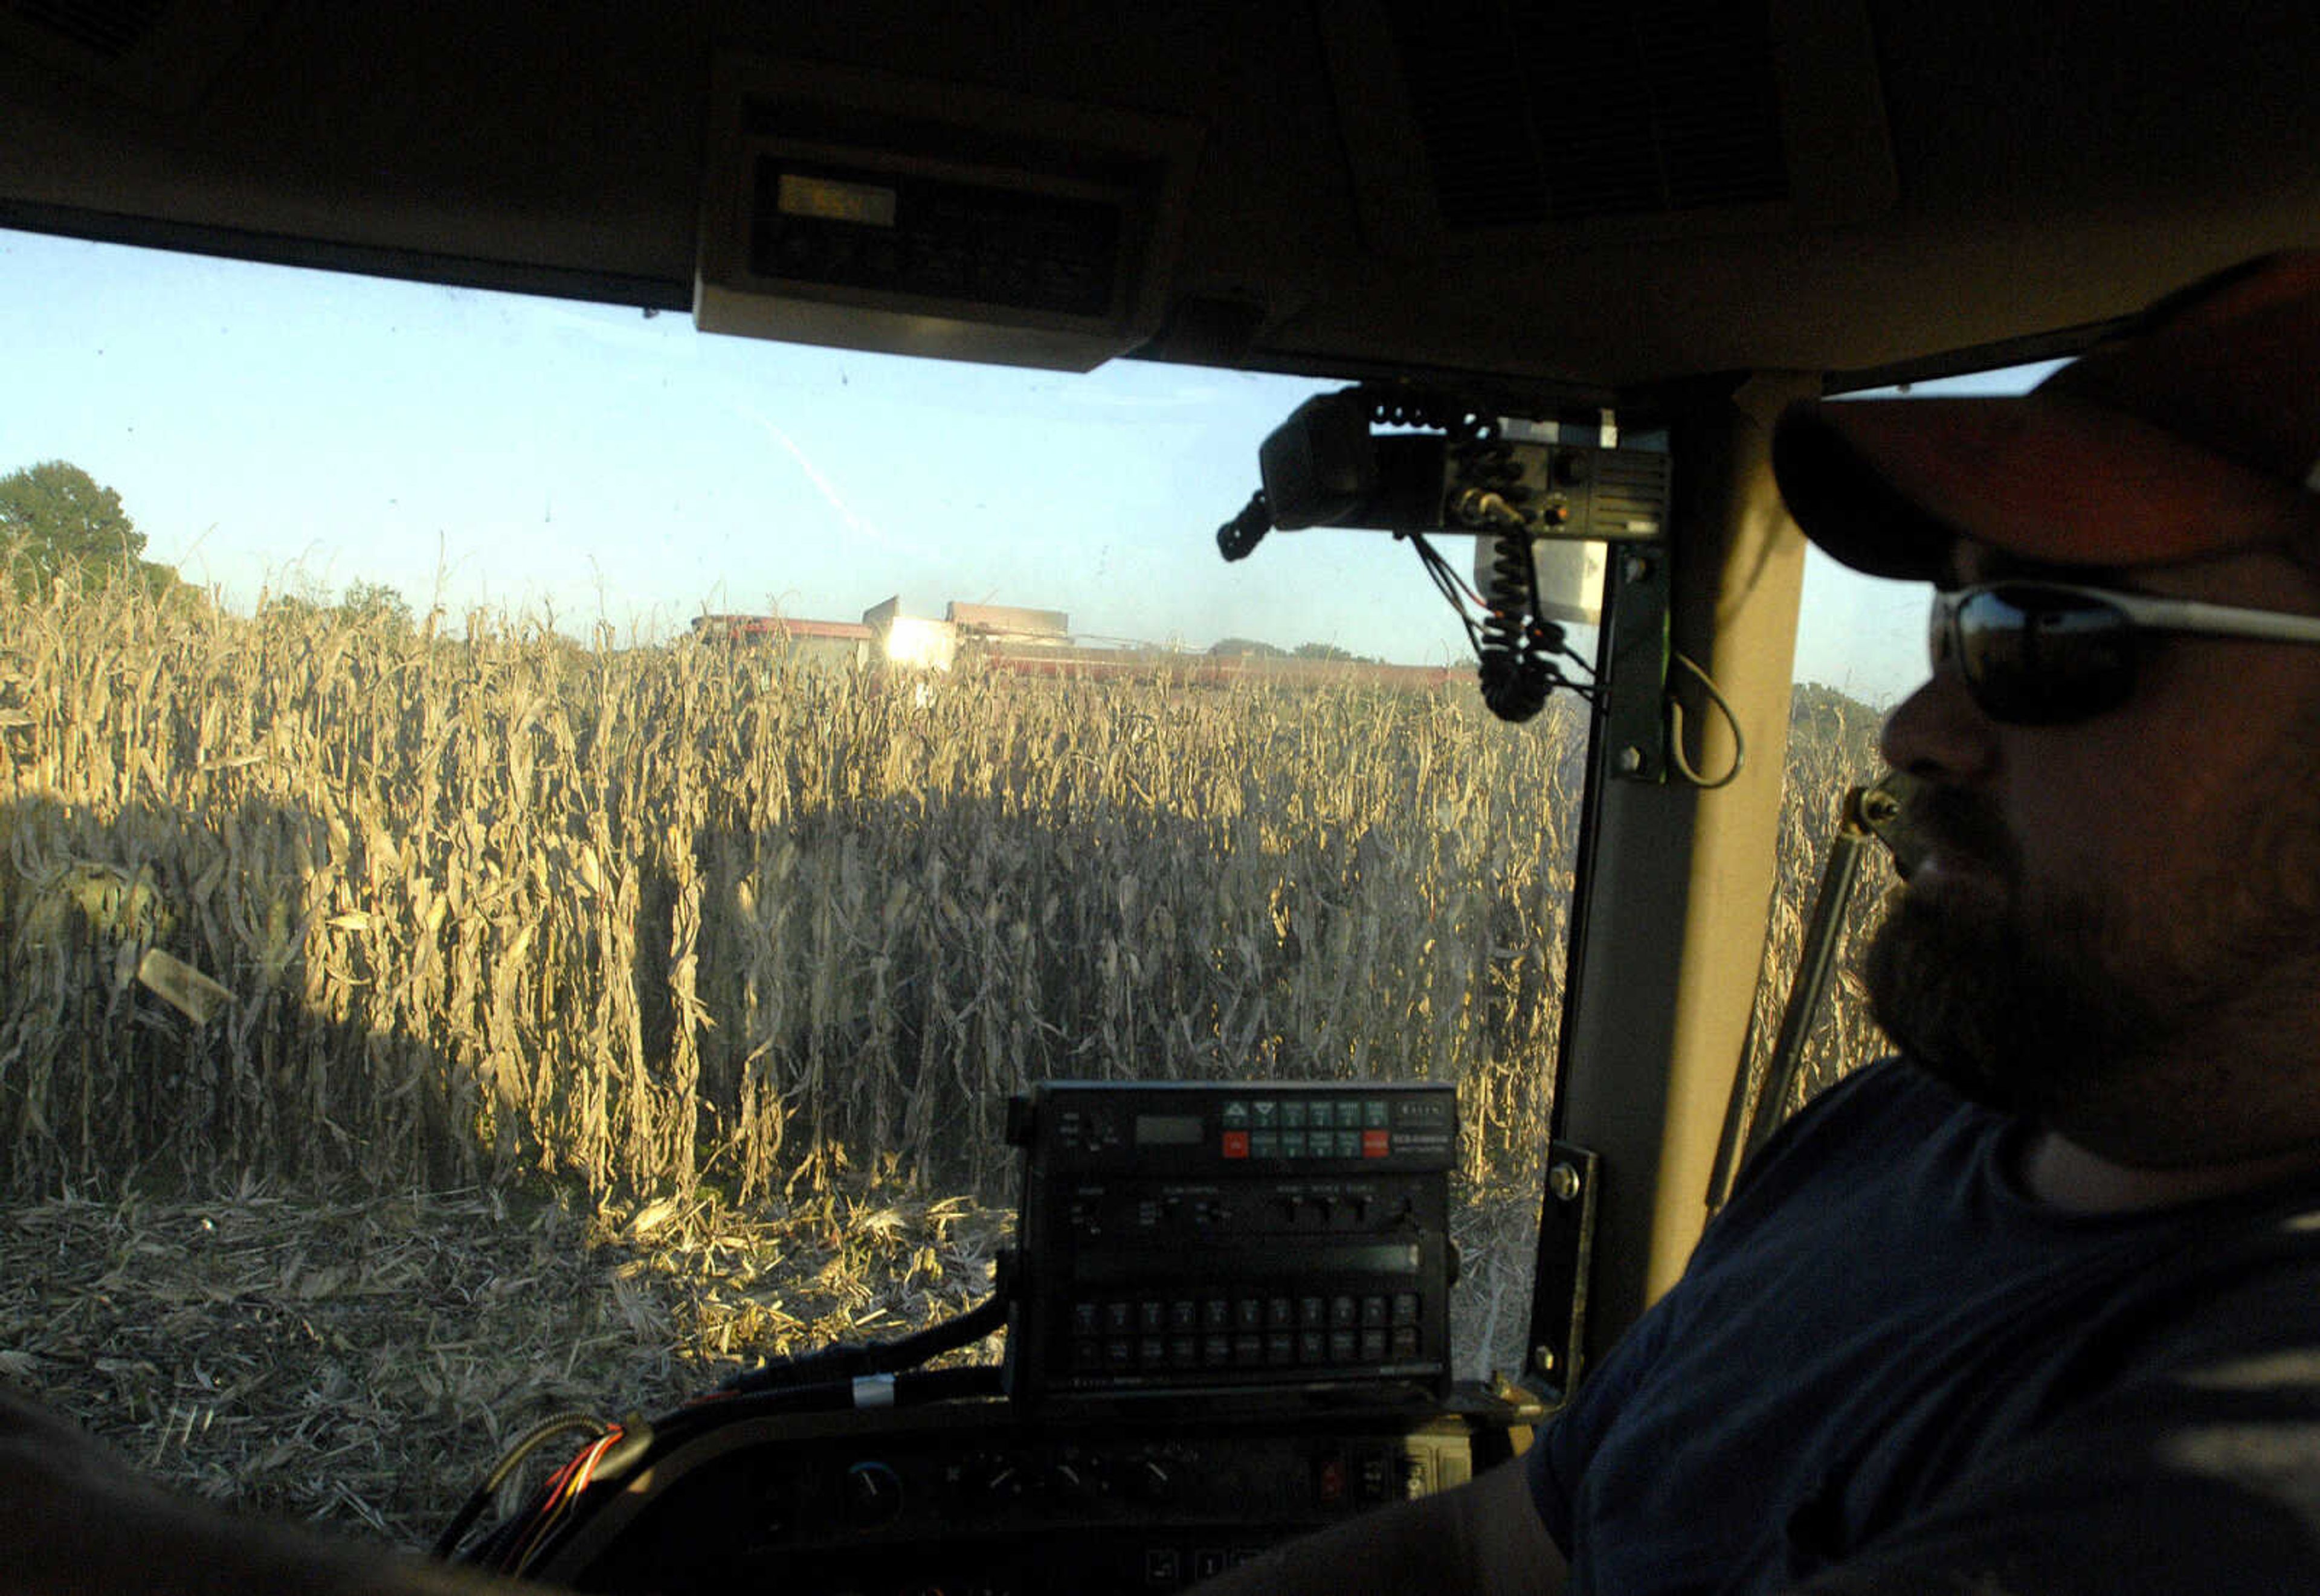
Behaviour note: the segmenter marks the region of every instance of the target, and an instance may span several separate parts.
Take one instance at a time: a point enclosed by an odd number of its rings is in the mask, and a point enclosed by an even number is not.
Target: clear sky
[[[62,458],[118,491],[157,558],[245,608],[269,585],[339,594],[353,580],[390,584],[415,606],[545,612],[575,633],[603,614],[627,630],[659,636],[708,609],[847,620],[894,594],[907,612],[938,617],[949,599],[1065,610],[1076,632],[1203,646],[1226,636],[1328,643],[1405,662],[1464,659],[1464,638],[1409,549],[1375,532],[1277,533],[1240,566],[1219,559],[1212,533],[1255,488],[1257,444],[1305,395],[1340,385],[1118,361],[1088,376],[873,356],[696,333],[687,317],[299,271],[0,231],[0,471]],[[1815,562],[1797,673],[1881,702],[1904,692],[1922,664],[1923,589],[1861,583]]]

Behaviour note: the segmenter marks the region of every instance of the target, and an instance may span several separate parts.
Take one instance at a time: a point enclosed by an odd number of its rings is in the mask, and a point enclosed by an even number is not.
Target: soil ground
[[[0,1380],[70,1415],[160,1479],[217,1501],[425,1547],[512,1440],[548,1416],[577,1410],[610,1416],[664,1410],[761,1359],[837,1342],[885,1339],[961,1311],[986,1296],[1012,1214],[967,1199],[883,1199],[870,1190],[801,1198],[775,1218],[704,1204],[586,1214],[559,1202],[481,1191],[387,1194],[245,1189],[207,1197],[48,1200],[0,1210]],[[1532,1207],[1518,1200],[1464,1209],[1459,1238],[1466,1261],[1457,1309],[1464,1362],[1510,1363],[1527,1320]],[[965,1361],[995,1361],[996,1340],[958,1356]],[[576,1447],[545,1447],[543,1472]]]
[[[482,1192],[375,1195],[241,1192],[204,1200],[45,1201],[0,1214],[0,1378],[66,1412],[170,1483],[258,1510],[364,1528],[407,1546],[429,1544],[506,1446],[546,1416],[579,1409],[611,1415],[669,1407],[763,1357],[834,1341],[879,1340],[958,1311],[986,1294],[1005,1217],[961,1199],[901,1205],[833,1195],[773,1220],[662,1205],[597,1217]]]

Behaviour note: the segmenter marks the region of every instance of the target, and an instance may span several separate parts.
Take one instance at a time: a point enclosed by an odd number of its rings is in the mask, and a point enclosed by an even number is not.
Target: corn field
[[[145,1183],[349,1176],[441,1186],[542,1175],[605,1199],[712,1189],[744,1199],[864,1168],[1002,1190],[1006,1097],[1041,1078],[1420,1076],[1458,1084],[1468,1177],[1490,1183],[1531,1172],[1543,1141],[1581,776],[1581,721],[1568,712],[1509,729],[1459,696],[817,672],[779,654],[693,643],[622,649],[476,617],[457,638],[285,605],[247,620],[125,592],[42,601],[0,600],[0,1186],[19,1196]],[[1759,1036],[1769,1040],[1837,798],[1866,772],[1864,730],[1841,714],[1797,738]],[[1874,1049],[1873,1033],[1849,1013],[1822,1027],[1814,1066],[1824,1075]]]

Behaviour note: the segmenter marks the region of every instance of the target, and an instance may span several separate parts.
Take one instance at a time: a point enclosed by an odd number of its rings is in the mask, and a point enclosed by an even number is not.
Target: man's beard
[[[1996,911],[1931,905],[1903,892],[1891,902],[1863,958],[1862,974],[1877,1020],[1912,1061],[1972,1102],[2045,1122],[2128,1066],[2164,1023],[2136,987],[2118,980],[2098,953],[2102,933],[2095,924],[2025,926],[2016,897]]]
[[[2261,1084],[2247,1081],[2249,1044],[2270,1039],[2265,1029],[2304,1021],[2320,984],[2320,805],[2301,760],[2239,810],[2236,849],[2219,835],[2185,838],[2216,863],[2176,901],[2128,902],[2136,883],[2113,880],[2071,894],[2047,889],[2027,903],[2019,853],[1980,797],[1934,787],[1913,796],[1908,821],[1939,848],[1998,874],[2000,893],[1897,894],[1862,960],[1862,974],[1878,1022],[1914,1062],[1971,1100],[2023,1117],[2132,1163],[2171,1163],[2214,1141],[2196,1120],[2207,1093],[2228,1077],[2243,1092],[2240,1120],[2260,1119]]]

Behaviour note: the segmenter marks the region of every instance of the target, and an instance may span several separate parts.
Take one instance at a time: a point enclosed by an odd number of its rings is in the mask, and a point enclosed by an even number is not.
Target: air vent
[[[1386,0],[1385,9],[1445,226],[1454,229],[1570,222],[1599,218],[1659,215],[1783,202],[1790,197],[1765,0],[1663,0],[1638,5],[1606,0]]]
[[[6,0],[5,10],[25,22],[108,61],[117,61],[142,44],[151,34],[173,0]]]
[[[15,51],[147,110],[178,111],[192,106],[207,92],[216,75],[241,47],[256,24],[280,0],[0,0],[0,50]]]
[[[1665,530],[1670,496],[1669,455],[1654,451],[1628,449],[1607,449],[1596,455],[1590,512],[1599,536],[1607,535],[1601,529],[1620,528],[1631,536],[1657,536]]]

